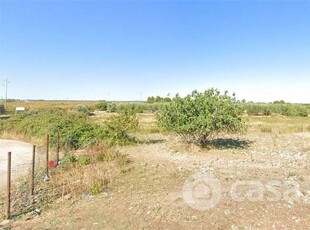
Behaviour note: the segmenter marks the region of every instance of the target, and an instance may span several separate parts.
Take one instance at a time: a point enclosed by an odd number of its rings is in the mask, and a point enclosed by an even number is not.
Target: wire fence
[[[47,134],[45,143],[39,146],[30,146],[29,150],[25,152],[8,152],[6,158],[1,154],[0,162],[1,181],[0,186],[0,219],[9,219],[33,211],[39,212],[38,207],[49,203],[56,197],[63,197],[70,193],[79,187],[78,182],[71,179],[75,171],[64,171],[57,175],[54,174],[54,170],[65,156],[72,153],[70,142],[73,142],[72,138],[68,137],[64,143],[61,143],[58,135],[56,147],[50,149],[50,138]],[[90,142],[82,147],[85,148],[89,147],[95,142]],[[60,179],[60,174],[62,178]]]

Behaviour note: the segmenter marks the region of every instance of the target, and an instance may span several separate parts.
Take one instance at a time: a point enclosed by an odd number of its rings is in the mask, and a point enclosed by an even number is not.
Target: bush
[[[223,96],[217,89],[211,89],[201,93],[194,91],[189,95],[183,98],[177,95],[172,101],[172,103],[167,104],[157,116],[158,120],[160,126],[169,131],[173,131],[179,134],[187,141],[203,146],[208,145],[211,137],[221,132],[228,132],[239,131],[246,127],[241,118],[243,111],[238,101],[233,97],[228,96],[226,91]]]
[[[3,104],[0,104],[0,115],[5,113],[5,109]]]
[[[107,106],[107,111],[110,112],[116,112],[117,107],[116,109],[116,103],[109,103]]]
[[[75,109],[77,112],[81,112],[86,114],[89,113],[89,108],[87,106],[80,104],[81,105],[77,105],[76,104]]]
[[[97,143],[101,142],[110,145],[123,145],[131,143],[134,139],[129,136],[128,132],[135,129],[137,127],[138,123],[135,113],[129,111],[109,117],[102,125],[96,123],[90,119],[83,113],[71,113],[60,110],[51,110],[49,111],[39,112],[36,114],[28,114],[26,113],[14,115],[11,119],[1,122],[0,131],[9,131],[24,135],[28,137],[33,137],[44,138],[48,132],[50,135],[50,142],[51,146],[56,146],[58,131],[59,130],[61,143],[64,143],[67,148],[72,149],[77,149],[92,143]]]
[[[105,101],[100,101],[99,103],[95,105],[95,109],[99,110],[100,111],[107,111],[108,105],[109,104]]]
[[[132,111],[128,110],[121,113],[120,114],[109,117],[109,119],[105,121],[104,126],[105,133],[104,135],[109,138],[104,139],[110,144],[113,143],[113,144],[122,145],[127,144],[133,141],[133,138],[129,136],[128,132],[136,130],[138,126],[138,120],[134,111]]]

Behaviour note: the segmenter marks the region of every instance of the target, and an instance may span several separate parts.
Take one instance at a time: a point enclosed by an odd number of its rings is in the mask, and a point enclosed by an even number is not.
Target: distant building
[[[15,112],[16,113],[20,112],[24,112],[25,111],[25,107],[16,107]]]

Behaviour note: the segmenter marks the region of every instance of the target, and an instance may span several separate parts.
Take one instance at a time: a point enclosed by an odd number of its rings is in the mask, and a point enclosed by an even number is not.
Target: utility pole
[[[10,83],[8,79],[7,78],[4,80],[5,90],[5,102],[4,107],[5,105],[5,111],[7,108],[7,99],[8,85]]]
[[[107,92],[107,100],[109,103],[110,99],[110,92]]]
[[[140,100],[142,103],[143,97],[143,95],[142,97],[143,93],[144,92],[140,92]]]

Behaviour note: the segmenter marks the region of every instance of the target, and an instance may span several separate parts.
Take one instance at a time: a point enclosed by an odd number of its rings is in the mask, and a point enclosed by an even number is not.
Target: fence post
[[[34,183],[35,167],[35,155],[36,147],[37,146],[33,145],[32,159],[32,163],[31,176],[31,196],[35,195],[34,194]]]
[[[8,152],[8,156],[7,173],[7,211],[6,215],[7,219],[10,219],[11,205],[11,152]]]
[[[57,146],[56,161],[56,165],[58,165],[59,159],[60,145],[60,133],[58,128],[57,139]]]
[[[48,178],[49,174],[49,169],[48,165],[49,161],[49,134],[47,134],[46,139],[46,175]]]

